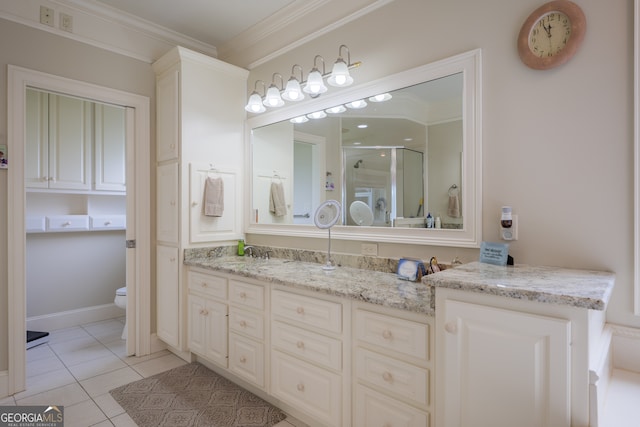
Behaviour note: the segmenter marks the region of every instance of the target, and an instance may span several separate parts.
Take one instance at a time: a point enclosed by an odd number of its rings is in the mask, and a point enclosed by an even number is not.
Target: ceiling
[[[141,0],[96,0],[96,3],[102,4],[190,37],[213,46],[219,46],[245,31],[260,22],[296,2],[295,0]]]

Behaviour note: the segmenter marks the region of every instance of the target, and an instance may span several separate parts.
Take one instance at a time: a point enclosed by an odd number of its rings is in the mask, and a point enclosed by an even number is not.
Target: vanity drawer
[[[234,333],[230,333],[229,338],[229,370],[246,380],[262,388],[265,384],[264,377],[264,371],[265,361],[263,344],[248,338],[243,337]]]
[[[429,414],[399,401],[377,392],[360,384],[356,384],[356,395],[354,419],[354,427],[429,427]]]
[[[357,309],[355,317],[355,337],[360,341],[424,360],[429,360],[429,325],[361,309]]]
[[[264,287],[260,285],[252,284],[231,279],[229,282],[230,286],[230,293],[229,300],[233,303],[256,309],[263,310],[264,308]]]
[[[280,322],[274,321],[272,324],[272,342],[273,346],[292,354],[302,359],[336,370],[342,370],[342,344],[339,340],[315,333]]]
[[[264,340],[264,317],[261,313],[257,313],[239,309],[231,306],[229,312],[229,328],[234,331],[244,334],[259,340]]]
[[[188,273],[188,287],[190,291],[200,292],[216,299],[225,300],[227,299],[227,279],[225,278],[190,270]]]
[[[340,376],[277,351],[272,351],[271,365],[272,369],[271,382],[271,390],[273,395],[294,407],[308,414],[324,425],[331,426],[341,426],[342,410],[342,385]]]
[[[126,229],[126,215],[92,215],[90,218],[90,225],[91,229],[96,230],[123,229]]]
[[[54,216],[49,216],[46,218],[48,231],[56,232],[65,231],[72,231],[89,230],[89,217],[86,215],[58,215]]]
[[[356,376],[360,380],[376,386],[392,394],[406,398],[420,405],[425,406],[428,404],[429,380],[429,373],[427,369],[421,368],[359,347],[356,351]]]
[[[341,333],[342,329],[342,305],[338,303],[292,293],[278,290],[272,291],[272,311],[275,316],[292,321],[296,324],[303,324],[318,329],[334,333]]]

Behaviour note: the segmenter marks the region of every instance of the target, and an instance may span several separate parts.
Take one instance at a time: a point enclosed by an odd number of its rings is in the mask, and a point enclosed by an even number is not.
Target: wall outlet
[[[501,239],[509,241],[518,240],[518,219],[517,215],[512,215],[512,225],[510,228],[506,228],[500,227],[500,235]]]
[[[68,32],[73,32],[73,17],[70,15],[64,13],[60,13],[59,20],[60,29],[61,29]]]
[[[47,6],[40,6],[40,23],[46,25],[53,27],[54,27],[54,9],[46,7]]]
[[[378,252],[378,245],[375,243],[362,243],[361,248],[361,255],[377,256]]]

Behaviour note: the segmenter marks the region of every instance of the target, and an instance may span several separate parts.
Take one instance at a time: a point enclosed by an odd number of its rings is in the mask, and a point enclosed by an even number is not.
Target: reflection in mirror
[[[252,211],[248,232],[296,235],[312,230],[302,230],[294,227],[312,223],[312,213],[325,200],[334,199],[342,202],[341,226],[336,227],[335,236],[339,238],[464,246],[477,246],[479,242],[480,134],[477,122],[479,115],[479,50],[403,73],[334,99],[308,101],[306,108],[290,108],[288,113],[272,114],[278,119],[270,122],[265,116],[248,122],[251,127],[252,179]],[[273,184],[283,186],[285,214],[276,214],[273,208]],[[270,227],[277,224],[283,228]]]

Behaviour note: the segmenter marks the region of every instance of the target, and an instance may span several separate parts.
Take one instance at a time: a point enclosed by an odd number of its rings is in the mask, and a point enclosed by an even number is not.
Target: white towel
[[[448,207],[447,212],[448,216],[455,218],[459,218],[461,216],[460,207],[460,203],[458,194],[457,191],[455,195],[449,195]]]
[[[224,206],[224,186],[222,178],[216,178],[208,177],[205,182],[204,201],[204,215],[208,216],[219,217],[223,216]]]
[[[277,217],[285,216],[287,211],[286,207],[283,184],[280,182],[272,182],[270,188],[269,211]]]

